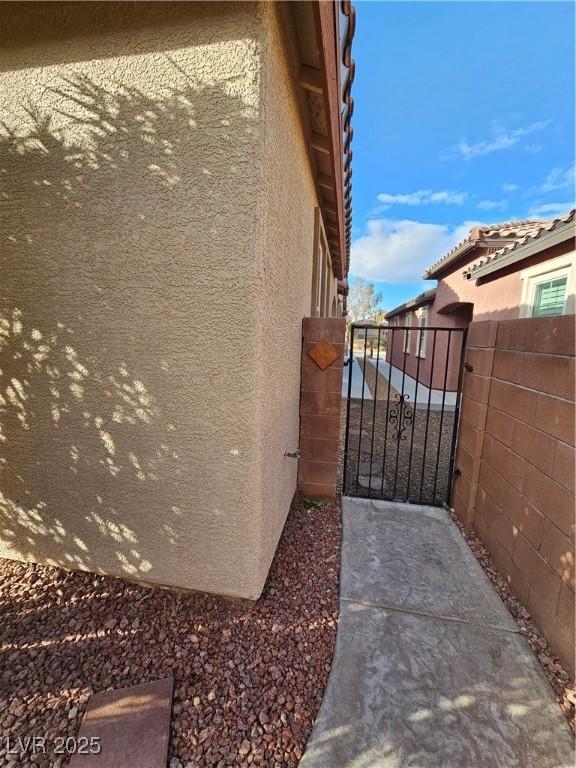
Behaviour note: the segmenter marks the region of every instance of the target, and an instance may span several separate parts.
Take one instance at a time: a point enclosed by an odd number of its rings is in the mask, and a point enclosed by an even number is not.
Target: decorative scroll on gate
[[[401,395],[396,395],[396,402],[390,411],[388,419],[389,423],[394,427],[397,441],[405,440],[407,436],[406,431],[413,422],[413,412],[408,406],[409,395],[403,394]]]

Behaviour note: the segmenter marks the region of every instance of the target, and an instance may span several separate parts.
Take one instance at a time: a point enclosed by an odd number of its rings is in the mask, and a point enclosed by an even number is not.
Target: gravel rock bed
[[[395,388],[389,384],[388,380],[383,374],[380,369],[377,371],[375,366],[367,361],[365,368],[365,377],[366,385],[371,394],[380,400],[385,400],[389,398],[394,399],[399,393]],[[364,361],[362,357],[358,357],[357,360],[361,370],[364,370]],[[379,380],[376,387],[376,378]],[[381,359],[385,359],[384,355]]]
[[[414,408],[408,400],[406,407],[398,408],[399,392],[388,385],[388,380],[371,365],[366,363],[366,387],[377,399],[371,400],[352,398],[350,404],[350,422],[345,493],[356,495],[428,504],[443,504],[447,496],[449,472],[449,464],[453,433],[454,409],[445,408],[443,413],[438,409]],[[403,427],[399,442],[396,429],[398,423]],[[363,368],[363,359],[357,358],[359,365]]]
[[[455,412],[445,410],[443,416],[439,410],[410,409],[410,421],[405,422],[400,442],[397,438],[396,424],[393,420],[394,412],[398,412],[397,401],[392,399],[388,400],[365,400],[351,399],[346,485],[342,493],[370,497],[370,484],[373,497],[436,505],[440,505],[445,501],[448,487],[449,465]]]
[[[6,756],[5,737],[45,736],[49,746],[56,736],[76,736],[90,693],[138,684],[171,675],[175,678],[170,743],[170,768],[188,768],[260,765],[265,766],[297,766],[321,702],[331,664],[337,625],[341,530],[339,506],[333,505],[307,509],[301,499],[295,498],[262,596],[256,604],[234,604],[202,594],[187,594],[129,583],[119,579],[0,559],[0,618],[2,649],[0,656],[0,766],[64,767],[68,762],[51,754],[14,758]]]
[[[572,730],[576,732],[576,687],[573,679],[552,651],[546,639],[533,622],[530,613],[518,599],[504,577],[498,572],[481,540],[474,534],[466,530],[452,509],[450,513],[473,553],[516,622],[538,660],[553,690],[557,700]]]

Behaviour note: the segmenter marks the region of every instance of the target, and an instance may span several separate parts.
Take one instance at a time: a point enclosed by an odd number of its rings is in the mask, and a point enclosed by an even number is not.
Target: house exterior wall
[[[259,420],[258,441],[258,489],[261,513],[259,532],[259,573],[267,575],[297,484],[297,460],[283,455],[297,450],[299,442],[300,368],[302,345],[302,321],[310,312],[313,266],[316,193],[297,105],[295,73],[287,54],[290,43],[278,18],[276,4],[268,3],[262,7],[267,31],[262,96],[262,115],[264,135],[263,194],[263,227],[260,234],[262,245],[259,249],[258,280],[259,311],[256,373]]]
[[[465,267],[481,258],[476,250],[459,262],[457,268],[449,274],[442,276],[438,281],[435,300],[433,306],[435,312],[439,314],[445,313],[454,302],[469,303],[474,305],[473,321],[515,319],[521,316],[522,272],[527,268],[550,261],[566,254],[573,254],[575,242],[568,240],[558,245],[547,249],[534,256],[516,263],[505,269],[500,270],[478,281],[466,279],[462,274]]]
[[[468,302],[474,305],[474,320],[495,319],[514,319],[518,317],[521,289],[521,280],[518,272],[496,278],[482,285],[476,285],[475,281],[464,278],[462,274],[463,269],[472,260],[467,260],[456,271],[443,277],[438,281],[436,299],[434,303],[434,309],[436,313],[441,314],[455,302]]]
[[[484,253],[476,250],[461,259],[451,272],[438,279],[434,300],[427,305],[427,325],[442,328],[467,328],[471,321],[518,319],[529,315],[530,309],[522,304],[523,280],[526,271],[537,265],[566,259],[576,265],[573,241],[568,241],[547,249],[532,257],[525,259],[480,280],[467,280],[462,274],[465,267],[481,258]],[[432,351],[433,333],[429,333],[426,355],[419,363],[416,354],[417,332],[413,331],[409,351],[405,354],[402,333],[396,332],[395,347],[387,356],[399,370],[404,367],[409,375],[428,385],[432,376]],[[446,368],[448,335],[440,331],[436,337],[436,349],[434,357],[433,388],[442,388]],[[448,359],[447,385],[449,389],[457,388],[459,368],[460,334],[452,334],[450,353]],[[406,312],[396,315],[392,321],[400,326],[417,324],[417,314],[422,307],[411,309],[411,316]],[[574,313],[574,299],[568,299],[567,313]],[[575,287],[569,286],[573,293]]]
[[[2,398],[0,555],[247,598],[258,597],[296,484],[296,466],[282,454],[297,445],[301,322],[310,304],[314,195],[277,20],[265,4],[92,4],[2,6],[0,19],[8,44],[1,55],[0,88],[5,97],[2,118],[8,127],[0,142],[4,170],[1,209],[1,391]]]
[[[394,344],[387,340],[386,360],[400,370],[404,370],[410,376],[426,386],[442,390],[446,379],[446,390],[457,390],[463,334],[459,332],[447,333],[443,330],[427,332],[425,355],[419,358],[417,354],[418,326],[418,312],[421,308],[414,309],[397,315],[392,320],[395,325],[413,328],[407,350],[405,350],[405,331],[394,331]],[[468,324],[467,315],[463,312],[454,312],[448,315],[443,315],[436,312],[433,304],[427,304],[427,325],[443,329],[466,328]]]
[[[574,494],[575,455],[574,450],[574,317],[565,316],[493,322],[471,323],[466,360],[471,368],[464,376],[462,408],[455,467],[456,471],[452,505],[466,526],[476,531],[485,544],[494,562],[564,663],[574,672]]]

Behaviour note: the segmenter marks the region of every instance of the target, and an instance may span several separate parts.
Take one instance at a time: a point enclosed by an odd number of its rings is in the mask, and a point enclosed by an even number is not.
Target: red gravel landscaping
[[[332,659],[337,623],[341,533],[340,510],[334,505],[307,509],[299,498],[293,505],[261,599],[254,605],[236,605],[201,594],[190,595],[137,585],[117,579],[0,559],[0,629],[2,645],[0,660],[0,766],[65,766],[51,754],[13,759],[6,755],[5,737],[45,736],[49,746],[56,736],[76,736],[89,693],[136,684],[172,675],[175,681],[170,744],[171,768],[238,765],[297,766],[321,702]]]
[[[481,540],[474,534],[466,530],[459,518],[451,511],[451,517],[457,525],[470,548],[497,592],[518,625],[521,632],[525,636],[530,647],[537,658],[546,676],[560,706],[572,730],[576,732],[576,694],[574,681],[558,659],[553,653],[546,639],[533,622],[529,612],[518,599],[503,576],[498,572]]]

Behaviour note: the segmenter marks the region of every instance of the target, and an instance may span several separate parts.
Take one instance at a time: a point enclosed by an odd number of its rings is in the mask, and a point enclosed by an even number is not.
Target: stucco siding
[[[487,285],[476,285],[474,281],[467,281],[462,274],[462,267],[439,281],[437,289],[436,299],[434,303],[435,310],[441,314],[444,309],[454,303],[461,302],[469,302],[474,304],[474,320],[495,319],[518,319],[521,290],[521,282],[519,273],[515,272],[505,276],[499,275]]]
[[[0,556],[35,560],[230,595],[258,596],[295,488],[297,465],[282,454],[297,447],[300,323],[309,308],[313,228],[313,188],[278,30],[269,10],[253,4],[118,4],[55,4],[41,14],[11,3],[0,8],[0,21],[10,45],[3,49],[0,68],[1,118],[7,126],[0,139],[1,334]]]
[[[259,264],[260,321],[257,359],[260,414],[260,464],[259,479],[263,512],[260,543],[261,573],[267,573],[296,488],[298,461],[283,454],[296,451],[299,444],[300,363],[303,318],[309,314],[312,291],[315,191],[297,100],[293,63],[288,56],[288,39],[279,23],[278,12],[273,3],[262,6],[268,39],[264,49],[262,110],[265,129],[265,153],[263,187],[266,213],[263,219],[261,258]]]
[[[454,304],[465,302],[473,304],[474,321],[518,319],[522,314],[521,302],[522,294],[522,272],[529,268],[572,253],[574,247],[573,240],[567,240],[562,243],[545,249],[531,257],[511,264],[507,267],[485,276],[479,280],[465,278],[463,272],[466,266],[479,260],[479,253],[473,253],[461,261],[452,273],[445,275],[438,282],[435,300],[432,306],[439,324],[443,314]]]

